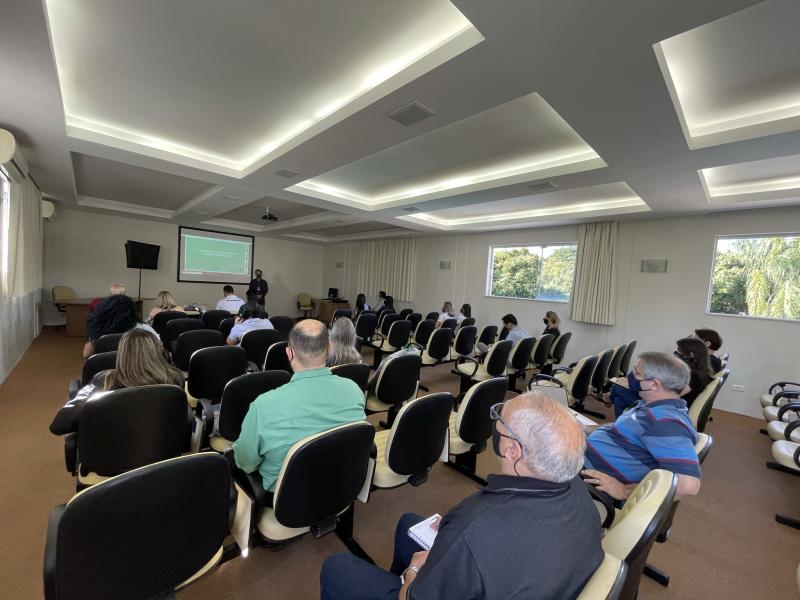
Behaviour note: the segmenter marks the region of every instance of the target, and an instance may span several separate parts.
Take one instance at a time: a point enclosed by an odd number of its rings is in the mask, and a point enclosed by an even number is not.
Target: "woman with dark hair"
[[[117,352],[116,367],[99,373],[85,386],[58,412],[50,426],[50,431],[58,436],[76,431],[80,412],[85,404],[95,398],[97,393],[123,388],[157,384],[172,384],[183,388],[184,382],[183,374],[165,360],[160,340],[154,333],[142,328],[132,328],[121,337]]]
[[[155,335],[155,331],[147,325],[139,323],[134,303],[131,298],[123,294],[117,294],[104,299],[89,315],[86,326],[87,330],[87,340],[83,349],[83,357],[87,358],[94,353],[95,343],[101,336],[112,333],[123,333],[135,327],[141,328]]]
[[[545,327],[542,335],[551,334],[557,337],[560,335],[559,324],[560,326],[560,320],[556,312],[552,311],[547,311],[543,320]]]
[[[722,370],[722,360],[717,356],[717,352],[720,348],[722,344],[722,339],[717,331],[707,328],[699,328],[694,330],[694,337],[698,338],[704,342],[709,352],[709,356],[712,372],[717,373]]]
[[[355,319],[363,312],[370,310],[370,306],[366,303],[366,297],[364,293],[359,293],[356,298],[355,307],[353,314],[353,319]]]
[[[471,305],[465,302],[460,308],[460,313],[457,318],[459,325],[465,318],[472,318]]]
[[[674,354],[685,362],[690,367],[690,376],[689,389],[682,396],[689,407],[699,394],[705,389],[706,385],[712,381],[713,375],[710,364],[709,359],[708,349],[706,345],[701,339],[688,337],[676,341],[677,349]]]

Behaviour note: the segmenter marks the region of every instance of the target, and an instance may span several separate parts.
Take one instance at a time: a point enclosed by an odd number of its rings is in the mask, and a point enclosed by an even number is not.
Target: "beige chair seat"
[[[440,359],[437,359],[429,355],[427,348],[421,354],[422,365],[434,365],[440,362]]]
[[[768,406],[771,406],[772,404],[773,395],[768,393],[760,395],[760,403],[763,409],[764,408]]]
[[[388,404],[380,401],[375,395],[369,395],[366,400],[366,408],[373,412],[381,412],[388,411],[392,406],[392,404]]]
[[[455,361],[459,358],[463,356],[471,358],[476,357],[476,352],[473,346],[473,350],[467,354],[460,354],[456,352],[452,347],[450,350],[449,357],[449,361]]]
[[[193,409],[197,407],[198,400],[189,393],[188,388],[188,382],[184,384],[184,389],[189,406]],[[186,376],[188,378],[188,372]]]
[[[772,440],[777,441],[785,440],[785,430],[788,424],[785,422],[775,420],[768,423],[767,426],[767,432]],[[791,433],[791,441],[798,443],[800,443],[800,427]]]
[[[211,448],[218,452],[222,453],[226,452],[232,448],[234,442],[231,441],[221,436],[213,436],[209,438],[209,444]]]
[[[800,471],[800,467],[794,462],[793,456],[799,445],[798,443],[786,440],[774,441],[771,449],[773,457],[777,463],[783,466],[796,471]]]
[[[449,454],[453,455],[464,454],[470,452],[473,445],[466,442],[458,436],[457,429],[458,413],[454,411],[451,414],[449,424]]]
[[[778,420],[779,407],[771,405],[763,408],[763,414],[765,421],[770,422]]]
[[[376,432],[374,442],[377,448],[377,455],[375,463],[375,469],[373,477],[373,486],[380,488],[390,488],[399,486],[408,482],[408,477],[395,472],[390,468],[386,462],[385,450],[392,430],[384,430]]]
[[[273,508],[265,508],[257,524],[257,528],[260,534],[266,539],[270,541],[281,541],[291,539],[305,534],[310,531],[310,527],[300,528],[292,528],[286,527],[278,522]]]
[[[467,362],[456,365],[456,369],[459,373],[469,377],[476,381],[482,381],[494,378],[486,370],[485,366],[482,364],[479,365],[473,376],[471,374],[474,368],[474,363],[470,362]]]
[[[600,565],[588,581],[578,596],[577,600],[595,600],[603,598],[617,598],[624,581],[624,577],[626,569],[625,563],[619,558],[608,553],[605,553],[604,559]]]
[[[84,476],[80,474],[80,469],[78,469],[78,473],[77,478],[78,483],[83,486],[91,486],[105,481],[112,478],[112,476],[101,476],[94,472],[91,472]]]
[[[379,337],[381,338],[373,338],[371,345],[375,348],[380,350],[385,353],[390,353],[395,352],[399,350],[397,347],[390,345],[387,338]]]

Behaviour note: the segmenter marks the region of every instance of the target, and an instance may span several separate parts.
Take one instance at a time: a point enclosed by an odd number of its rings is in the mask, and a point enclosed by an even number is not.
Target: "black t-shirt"
[[[268,282],[264,279],[259,279],[253,278],[250,283],[248,291],[252,291],[265,296],[268,292]]]
[[[691,405],[700,393],[704,390],[706,386],[711,380],[711,378],[707,376],[703,376],[696,371],[691,371],[689,384],[690,390],[681,397],[686,401],[687,407]]]
[[[710,354],[709,357],[712,372],[715,374],[720,372],[722,369],[722,362],[720,358],[716,355]]]
[[[546,326],[543,332],[543,335],[550,334],[554,335],[556,337],[560,336],[560,332],[558,327],[548,327]]]
[[[452,509],[445,516],[426,562],[408,590],[408,598],[413,600],[440,599],[464,600],[489,598],[494,599],[558,600],[575,598],[605,557],[601,545],[601,529],[597,511],[581,478],[559,484],[523,477],[490,474],[487,486]]]

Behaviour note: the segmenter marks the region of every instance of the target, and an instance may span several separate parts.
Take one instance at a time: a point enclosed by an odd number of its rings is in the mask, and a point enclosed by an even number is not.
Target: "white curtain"
[[[412,238],[397,239],[361,242],[358,278],[358,291],[369,296],[376,295],[378,291],[384,290],[396,300],[405,301],[412,301],[414,292],[414,283],[416,239]]]
[[[8,210],[8,260],[7,271],[2,273],[0,279],[0,295],[8,297],[23,297],[42,287],[43,234],[41,215],[41,193],[29,177],[21,183],[10,182],[10,202]]]
[[[578,246],[575,281],[572,299],[572,320],[596,324],[615,325],[616,301],[616,281],[618,222],[598,222],[578,225]]]

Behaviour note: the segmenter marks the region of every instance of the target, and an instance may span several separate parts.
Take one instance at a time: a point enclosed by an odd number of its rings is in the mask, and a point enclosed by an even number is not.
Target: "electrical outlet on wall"
[[[731,386],[731,390],[737,392],[744,392],[744,386],[740,384],[734,384]]]

